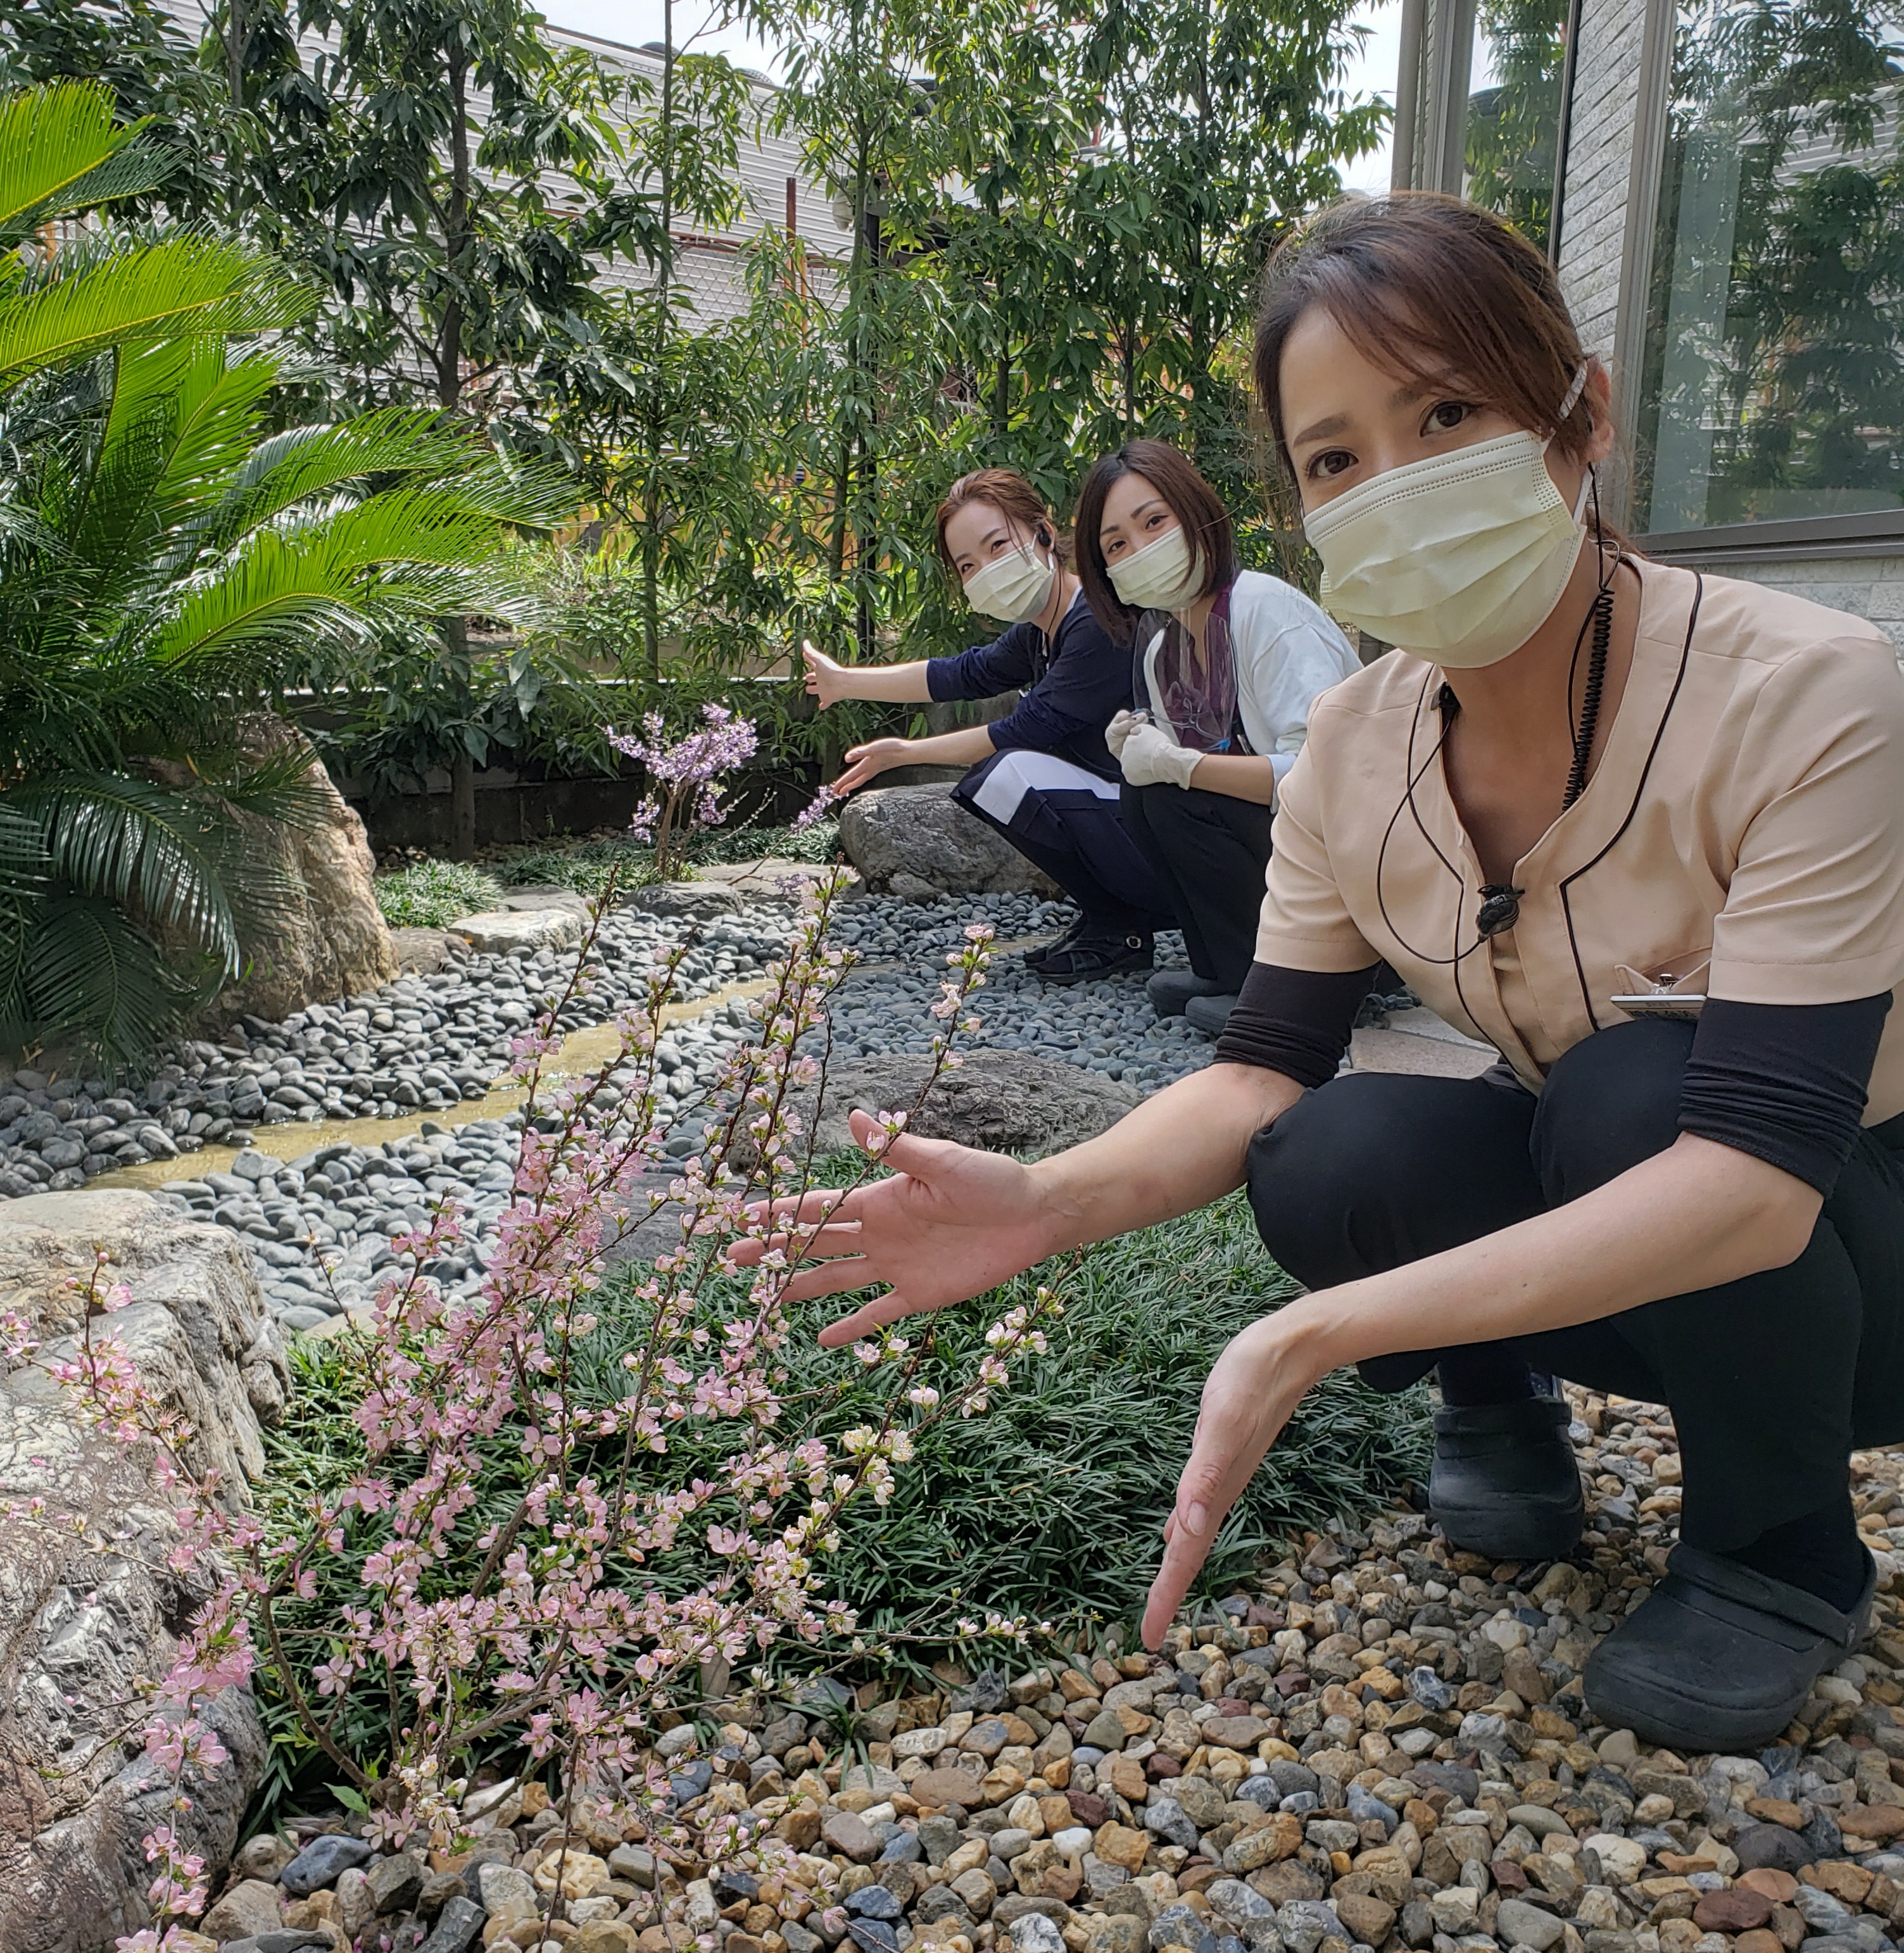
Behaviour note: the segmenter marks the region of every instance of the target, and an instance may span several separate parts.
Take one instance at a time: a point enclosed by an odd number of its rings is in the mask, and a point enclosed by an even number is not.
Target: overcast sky
[[[548,18],[558,25],[634,46],[660,39],[662,30],[663,0],[540,0]],[[1401,0],[1361,0],[1354,18],[1371,30],[1366,48],[1348,79],[1351,89],[1394,100],[1399,54]],[[676,0],[675,22],[678,40],[704,52],[726,51],[739,63],[772,74],[776,67],[773,50],[750,40],[740,30],[707,27],[717,11],[698,0]],[[1389,152],[1385,141],[1382,150],[1351,165],[1344,171],[1345,187],[1367,190],[1386,190],[1389,179]]]

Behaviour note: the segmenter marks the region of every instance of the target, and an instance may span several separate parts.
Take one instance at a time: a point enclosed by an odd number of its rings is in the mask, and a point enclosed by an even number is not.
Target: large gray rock
[[[741,898],[728,887],[718,882],[672,881],[643,884],[616,891],[616,905],[658,917],[704,920],[736,914],[742,906]]]
[[[85,1302],[67,1279],[89,1277],[97,1243],[133,1300],[107,1320],[162,1399],[194,1427],[191,1462],[218,1468],[234,1505],[264,1465],[259,1419],[281,1413],[286,1380],[282,1349],[244,1252],[225,1230],[180,1219],[153,1196],[129,1190],[96,1190],[19,1199],[0,1208],[0,1305],[33,1321],[44,1343],[35,1364],[0,1379],[0,1502],[43,1498],[51,1524],[0,1528],[0,1945],[11,1953],[91,1953],[148,1922],[143,1837],[166,1817],[170,1784],[126,1731],[141,1677],[162,1675],[208,1585],[202,1572],[180,1577],[167,1569],[177,1500],[152,1478],[149,1456],[94,1430],[43,1366],[73,1352]],[[205,1854],[215,1888],[263,1768],[267,1742],[249,1691],[228,1689],[208,1710],[230,1759],[210,1776],[188,1776],[191,1809],[181,1821],[190,1848]],[[83,1532],[56,1522],[83,1515]]]
[[[244,1013],[276,1022],[310,1004],[374,990],[398,974],[397,957],[374,890],[375,862],[362,820],[343,801],[304,734],[266,713],[247,719],[240,735],[244,757],[254,763],[290,750],[306,755],[305,785],[320,812],[313,824],[290,828],[245,812],[229,814],[253,864],[275,870],[286,892],[272,911],[246,925],[240,939],[249,965],[240,983],[220,994],[210,1011],[213,1021],[228,1021]],[[183,769],[164,762],[155,770],[180,785],[188,778]]]
[[[893,889],[896,877],[904,877],[898,892],[917,898],[929,888],[946,894],[1027,892],[1052,896],[1059,892],[1052,882],[981,820],[965,811],[952,800],[951,785],[876,788],[854,795],[840,816],[840,845],[870,889],[883,893]]]
[[[420,926],[400,926],[390,930],[393,951],[400,973],[434,973],[470,955],[469,942],[450,930]]]
[[[1134,1087],[1066,1063],[1018,1052],[982,1050],[966,1054],[963,1064],[943,1073],[907,1127],[910,1133],[993,1151],[1039,1154],[1062,1149],[1096,1136],[1119,1120],[1140,1100]],[[893,1054],[874,1056],[835,1065],[827,1079],[815,1132],[816,1153],[852,1146],[848,1112],[907,1110],[911,1107],[930,1066],[924,1055]],[[804,1124],[814,1130],[811,1090],[799,1106]]]
[[[522,910],[502,909],[481,912],[453,920],[449,927],[478,953],[514,955],[548,948],[569,949],[581,942],[586,927],[585,919],[565,907]]]
[[[496,906],[502,911],[525,912],[560,910],[574,915],[585,927],[592,919],[592,911],[588,899],[576,891],[562,886],[539,885],[514,887],[507,890]]]

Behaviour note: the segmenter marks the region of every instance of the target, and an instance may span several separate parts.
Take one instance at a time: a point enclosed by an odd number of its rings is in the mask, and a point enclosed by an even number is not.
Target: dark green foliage
[[[1204,1375],[1225,1342],[1294,1290],[1261,1249],[1245,1202],[1235,1196],[1209,1210],[1093,1248],[1062,1289],[1065,1314],[1050,1332],[1050,1354],[1024,1362],[983,1418],[940,1423],[924,1437],[889,1508],[861,1511],[835,1571],[834,1591],[860,1610],[863,1627],[902,1634],[939,1635],[987,1610],[1034,1619],[1130,1618],[1139,1610],[1158,1562],[1162,1531],[1191,1441]],[[1226,1522],[1196,1591],[1219,1595],[1234,1591],[1262,1553],[1275,1553],[1291,1532],[1373,1507],[1427,1469],[1426,1419],[1421,1401],[1376,1399],[1348,1375],[1335,1375],[1313,1392]],[[930,1323],[936,1351],[923,1380],[943,1387],[971,1371],[984,1353],[984,1328],[1059,1271],[1054,1264]],[[795,1384],[817,1389],[841,1374],[842,1358],[813,1346],[794,1357]],[[827,1420],[848,1425],[877,1415],[872,1391],[848,1390]]]
[[[152,190],[169,165],[143,131],[115,126],[105,88],[67,83],[0,98],[0,788],[12,886],[0,886],[0,1048],[85,1053],[110,1064],[145,1057],[186,1009],[242,974],[249,928],[289,892],[245,822],[308,823],[320,807],[308,751],[267,715],[316,641],[344,642],[471,603],[526,614],[532,608],[500,563],[501,523],[544,516],[547,482],[519,478],[428,412],[394,410],[273,434],[270,415],[284,358],[262,342],[302,317],[309,300],[268,257],[195,231],[90,222],[46,250],[56,222]]]

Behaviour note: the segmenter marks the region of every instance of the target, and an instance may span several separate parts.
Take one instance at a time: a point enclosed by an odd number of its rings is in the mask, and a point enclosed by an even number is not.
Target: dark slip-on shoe
[[[1082,933],[1064,949],[1049,955],[1040,964],[1036,973],[1044,983],[1064,987],[1151,967],[1153,958],[1153,938],[1140,933],[1118,934],[1091,931]]]
[[[1762,1575],[1725,1557],[1680,1544],[1670,1555],[1667,1575],[1639,1609],[1598,1645],[1583,1676],[1586,1701],[1598,1720],[1687,1754],[1746,1751],[1777,1739],[1805,1704],[1818,1676],[1849,1655],[1867,1632],[1877,1581],[1873,1560],[1859,1600],[1846,1613],[1803,1589]]]
[[[1435,1444],[1429,1484],[1430,1513],[1452,1546],[1499,1560],[1536,1561],[1562,1558],[1577,1544],[1586,1521],[1582,1487],[1568,1429],[1572,1414],[1566,1402],[1552,1397],[1535,1397],[1501,1404],[1444,1408],[1435,1412]]]
[[[1215,980],[1199,976],[1191,970],[1175,967],[1159,970],[1149,979],[1146,986],[1147,999],[1158,1018],[1183,1015],[1191,999],[1222,994],[1222,985]]]

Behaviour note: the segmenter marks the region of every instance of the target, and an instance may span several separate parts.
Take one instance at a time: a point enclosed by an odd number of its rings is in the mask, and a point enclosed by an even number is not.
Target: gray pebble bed
[[[468,1240],[430,1271],[453,1291],[478,1287],[520,1141],[521,1114],[450,1126],[425,1120],[421,1133],[371,1146],[332,1143],[284,1161],[249,1145],[256,1126],[440,1112],[485,1094],[507,1071],[509,1045],[567,981],[573,952],[546,949],[519,956],[474,956],[440,973],[407,975],[373,994],[312,1006],[278,1024],[243,1019],[218,1043],[191,1040],[143,1082],[66,1081],[27,1068],[0,1074],[0,1199],[74,1189],[125,1167],[185,1156],[216,1143],[243,1147],[230,1168],[168,1182],[163,1192],[182,1208],[250,1239],[266,1298],[289,1330],[300,1332],[369,1303],[385,1271],[401,1260],[392,1239],[421,1224],[445,1196],[466,1209]],[[1000,941],[1049,938],[1070,920],[1068,906],[1026,895],[989,894],[921,905],[870,895],[843,904],[833,940],[860,958],[835,1001],[830,1030],[835,1059],[925,1051],[940,1027],[929,1011],[968,923],[988,922]],[[1157,1020],[1139,973],[1062,989],[1040,983],[1015,951],[1000,953],[975,1004],[982,1027],[968,1044],[1037,1052],[1151,1091],[1209,1063],[1211,1043],[1181,1019]],[[691,1000],[761,976],[789,939],[795,910],[786,900],[758,903],[701,924],[626,911],[604,920],[591,963],[593,992],[562,1014],[564,1033],[604,1021],[638,997],[651,961],[697,928],[698,939],[680,973],[680,995]],[[701,1113],[726,1054],[755,1028],[749,1005],[732,999],[671,1027],[657,1043],[670,1153],[684,1157],[698,1145]],[[1180,938],[1159,939],[1159,964],[1182,961]]]

